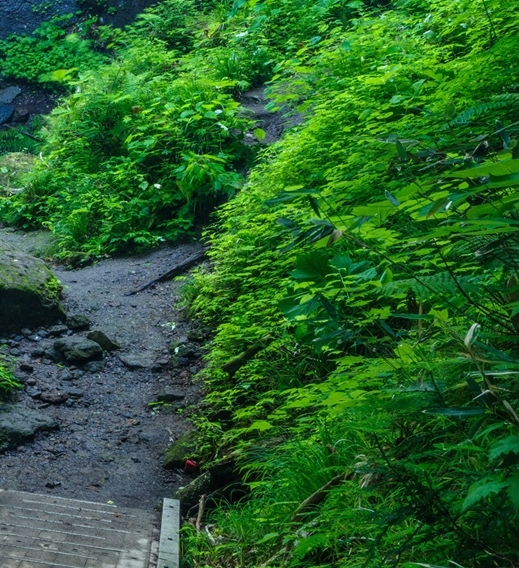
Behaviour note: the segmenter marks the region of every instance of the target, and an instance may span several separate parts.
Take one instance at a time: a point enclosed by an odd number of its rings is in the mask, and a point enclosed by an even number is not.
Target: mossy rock
[[[169,468],[179,468],[183,467],[187,459],[196,459],[197,451],[196,431],[193,430],[186,433],[168,447],[165,453],[164,467]]]
[[[60,320],[64,320],[66,316],[60,302],[60,297],[62,286],[45,263],[41,260],[27,254],[0,237],[0,335],[16,332],[25,327],[29,329],[53,324]]]
[[[206,506],[213,507],[216,499],[223,498],[230,503],[233,499],[233,491],[237,491],[234,497],[243,496],[244,491],[236,465],[236,455],[231,455],[217,462],[212,463],[208,469],[184,487],[180,487],[173,496],[181,502],[181,509],[184,512],[197,505],[202,495],[206,495],[210,498],[211,502],[206,500]]]

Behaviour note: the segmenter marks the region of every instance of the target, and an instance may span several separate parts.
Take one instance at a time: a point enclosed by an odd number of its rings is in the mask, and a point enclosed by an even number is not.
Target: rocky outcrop
[[[61,284],[42,260],[27,254],[0,238],[0,337],[17,331],[21,329],[49,325],[66,318],[60,302]]]
[[[21,405],[0,405],[0,453],[16,447],[33,439],[37,432],[51,431],[57,429],[59,425],[57,421],[37,411],[25,408]]]

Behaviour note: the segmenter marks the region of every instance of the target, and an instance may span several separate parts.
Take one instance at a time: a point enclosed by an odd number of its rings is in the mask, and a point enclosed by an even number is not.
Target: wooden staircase
[[[0,568],[179,568],[178,530],[179,526],[179,504],[176,500],[164,499],[158,551],[157,546],[158,529],[156,516],[146,511],[84,501],[13,491],[0,491]]]

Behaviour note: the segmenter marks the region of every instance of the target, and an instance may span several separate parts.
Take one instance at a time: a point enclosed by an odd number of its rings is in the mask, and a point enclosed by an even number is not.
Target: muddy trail
[[[198,243],[159,248],[145,255],[105,260],[77,270],[69,270],[59,266],[51,267],[64,286],[63,299],[68,315],[81,314],[88,318],[91,330],[100,330],[122,347],[106,355],[102,361],[93,361],[79,368],[55,361],[47,356],[54,339],[47,329],[31,330],[9,338],[4,348],[16,361],[16,374],[25,386],[14,396],[17,401],[56,420],[60,427],[47,435],[38,435],[34,441],[0,455],[0,487],[101,502],[112,501],[118,505],[152,510],[160,504],[163,497],[171,497],[177,488],[190,480],[182,471],[166,470],[161,466],[164,449],[189,429],[189,422],[179,410],[188,407],[200,396],[192,378],[201,367],[202,344],[207,338],[202,331],[188,326],[178,305],[181,281],[164,281],[133,295],[127,295],[202,249]],[[31,251],[30,236],[2,230],[2,236]],[[161,396],[169,396],[174,402],[170,405],[149,406]],[[183,345],[185,357],[175,355],[174,345]],[[83,335],[87,331],[66,332]]]

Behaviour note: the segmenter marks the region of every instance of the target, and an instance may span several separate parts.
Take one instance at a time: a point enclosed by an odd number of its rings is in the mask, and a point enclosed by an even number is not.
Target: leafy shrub
[[[43,150],[44,160],[40,161],[25,191],[3,204],[9,209],[8,218],[28,226],[46,225],[55,232],[66,255],[93,257],[105,253],[152,245],[161,240],[174,240],[190,229],[194,220],[240,188],[242,177],[235,169],[247,158],[247,150],[239,140],[248,121],[238,117],[238,104],[222,92],[221,84],[209,80],[178,76],[170,71],[173,57],[158,42],[150,52],[150,41],[135,44],[117,61],[94,72],[81,74],[75,93],[62,105],[55,110],[49,119],[47,140]],[[147,62],[147,72],[142,70],[143,62]]]
[[[148,37],[165,43],[167,48],[182,53],[187,53],[192,49],[193,41],[193,31],[192,27],[197,13],[197,7],[194,0],[166,0],[148,8],[136,18],[135,22],[126,29],[126,36],[130,41],[132,37]]]
[[[94,21],[87,22],[77,25],[73,31],[69,31],[73,15],[70,14],[54,18],[44,23],[30,35],[13,35],[4,40],[0,41],[0,55],[1,73],[3,77],[8,78],[21,79],[49,84],[62,82],[66,79],[71,79],[78,72],[98,67],[106,58],[92,49],[92,41],[86,38],[89,28]]]
[[[349,30],[336,29],[314,44],[310,37],[297,55],[281,62],[271,90],[279,106],[289,104],[308,114],[305,123],[266,155],[243,191],[220,211],[220,222],[209,236],[215,271],[196,277],[193,312],[217,325],[204,376],[210,408],[197,422],[219,451],[240,450],[252,493],[250,502],[217,510],[209,519],[218,547],[190,540],[193,562],[229,566],[239,554],[241,565],[304,566],[444,566],[485,567],[518,563],[514,534],[518,528],[517,374],[516,272],[517,174],[515,69],[509,65],[517,45],[512,15],[517,3],[438,2],[395,2],[392,11],[369,13],[353,21]],[[226,371],[253,343],[264,347],[231,374]],[[323,423],[334,425],[326,442],[318,434]],[[306,452],[314,458],[315,472],[299,460]],[[338,459],[336,470],[316,458],[321,455]],[[310,470],[316,480],[300,484]],[[343,444],[352,452],[336,455]]]
[[[12,366],[8,360],[4,357],[0,355],[0,397],[4,398],[13,390],[21,388],[20,382],[14,377],[13,373]]]

